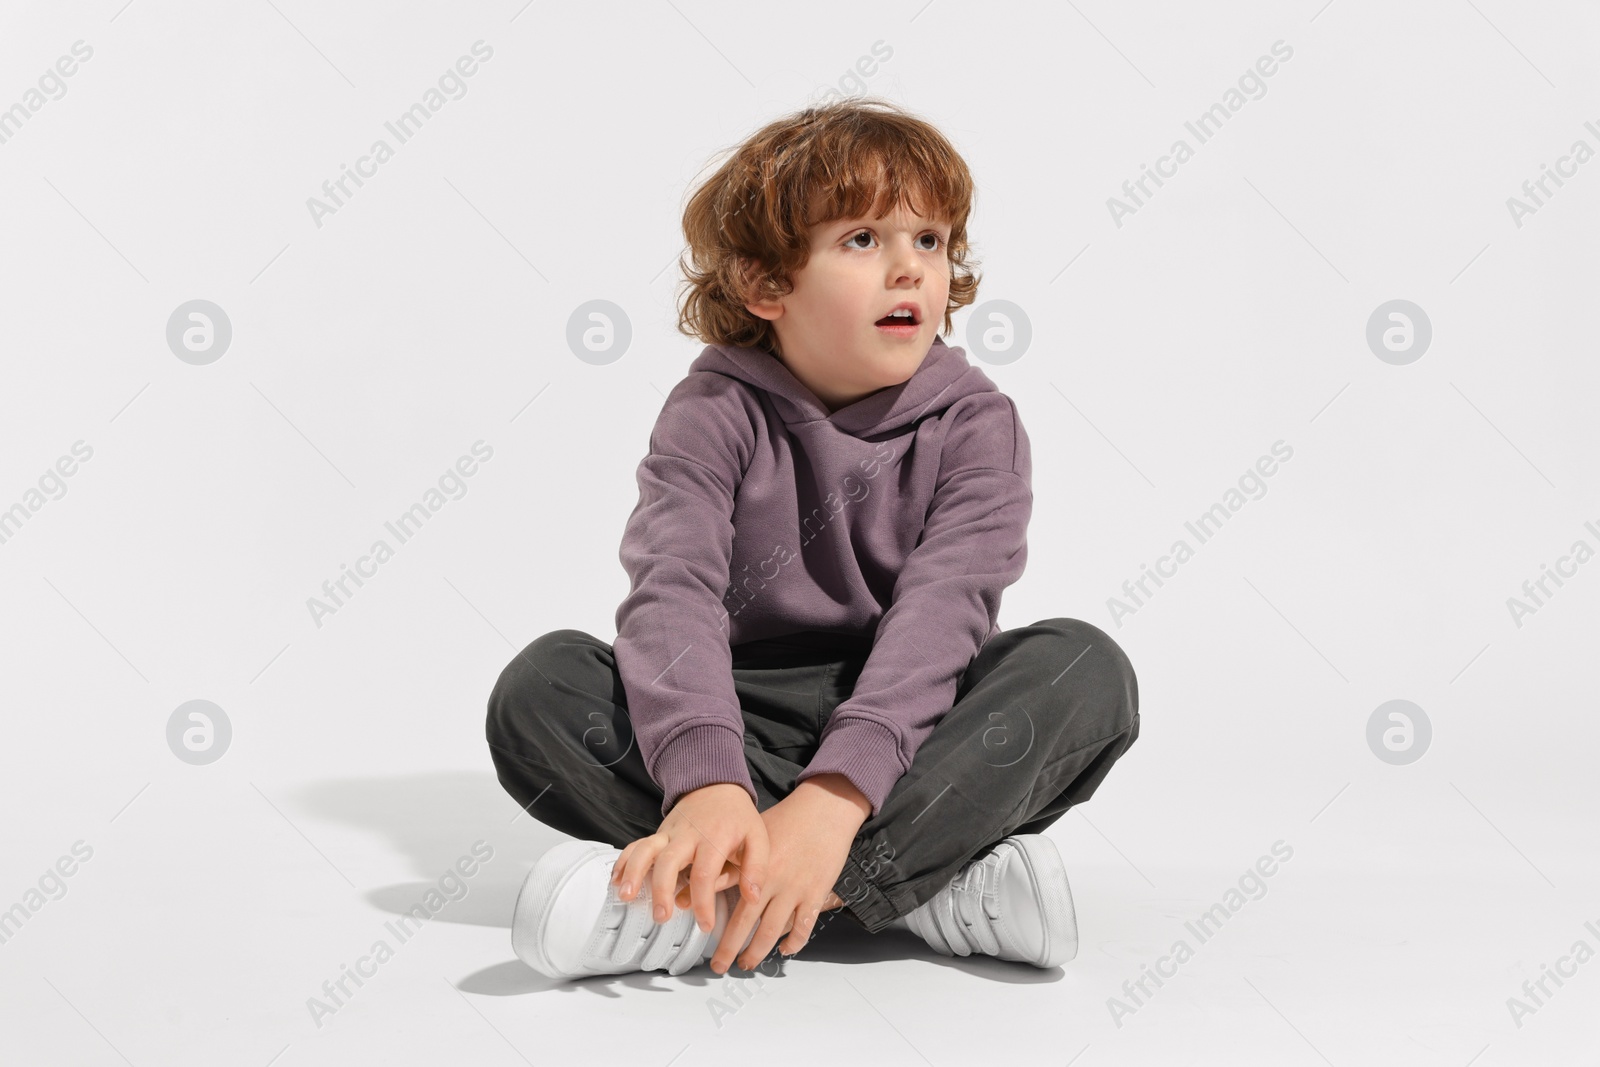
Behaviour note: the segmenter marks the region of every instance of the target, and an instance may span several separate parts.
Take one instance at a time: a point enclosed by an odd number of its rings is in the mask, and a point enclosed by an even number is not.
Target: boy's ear
[[[783,312],[783,307],[781,303],[773,301],[763,301],[756,303],[749,303],[745,305],[750,312],[760,318],[771,321],[780,318]]]
[[[745,303],[746,309],[758,317],[769,321],[779,318],[783,312],[782,302],[769,299]],[[758,268],[757,264],[748,257],[740,256],[739,261],[741,277],[747,291],[754,288],[750,281]]]

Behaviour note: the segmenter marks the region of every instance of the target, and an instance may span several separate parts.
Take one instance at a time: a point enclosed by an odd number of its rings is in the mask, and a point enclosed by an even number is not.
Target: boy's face
[[[748,304],[750,312],[773,322],[785,367],[826,405],[830,413],[884,388],[906,382],[922,363],[944,318],[949,291],[948,222],[917,216],[898,204],[885,218],[841,219],[811,227],[810,259],[793,277],[793,291],[779,300]],[[879,324],[902,303],[911,307],[913,320],[895,319],[896,325]]]

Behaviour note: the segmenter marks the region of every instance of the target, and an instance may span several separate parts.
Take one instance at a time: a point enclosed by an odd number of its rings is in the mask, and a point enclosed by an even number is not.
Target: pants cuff
[[[897,918],[915,909],[916,901],[900,888],[882,883],[885,864],[874,857],[871,843],[858,841],[853,846],[843,865],[840,876],[833,889],[845,904],[845,908],[870,932],[879,933]]]

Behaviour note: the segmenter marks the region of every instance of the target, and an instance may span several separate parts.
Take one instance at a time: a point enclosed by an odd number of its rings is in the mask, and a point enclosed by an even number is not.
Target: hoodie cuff
[[[899,738],[891,729],[871,719],[836,716],[830,723],[813,758],[796,779],[796,783],[824,773],[841,773],[861,791],[871,805],[870,818],[877,816],[893,787],[906,770],[901,763]]]
[[[683,794],[710,784],[727,783],[743,786],[759,810],[759,801],[754,789],[745,755],[743,734],[719,723],[709,722],[688,728],[677,734],[658,751],[651,774],[664,793],[661,816],[665,817]]]

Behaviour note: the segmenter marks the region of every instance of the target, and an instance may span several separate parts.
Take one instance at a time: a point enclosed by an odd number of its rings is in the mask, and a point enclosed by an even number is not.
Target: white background
[[[1518,627],[1506,601],[1599,523],[1593,326],[1600,161],[1589,161],[1518,227],[1506,202],[1581,139],[1600,150],[1599,19],[1591,5],[1471,2],[987,5],[928,3],[346,4],[106,2],[0,8],[0,109],[18,103],[79,39],[94,53],[0,148],[0,509],[15,505],[81,439],[94,455],[0,547],[2,909],[17,903],[81,839],[94,853],[0,948],[0,1060],[21,1064],[575,1063],[604,1045],[638,1064],[779,1062],[982,1063],[1029,1053],[1048,1063],[1480,1064],[1594,1062],[1600,962],[1589,961],[1518,1027],[1506,1002],[1581,939],[1599,951],[1593,673],[1600,562],[1589,561]],[[709,1004],[726,989],[708,970],[551,984],[512,956],[506,927],[521,875],[560,835],[523,816],[495,782],[482,732],[486,695],[513,652],[544,631],[575,626],[609,641],[626,582],[616,551],[655,413],[702,346],[675,331],[682,203],[721,150],[833,89],[894,99],[940,126],[979,182],[971,230],[985,299],[1013,301],[1032,325],[1026,352],[985,372],[1017,401],[1033,444],[1035,505],[1027,573],[1005,596],[1002,627],[1073,615],[1108,629],[1137,666],[1143,734],[1092,800],[1050,828],[1073,877],[1083,949],[1061,970],[939,957],[911,935],[828,929],[720,1027]],[[306,1004],[480,838],[495,850],[468,888],[318,1027]],[[1114,623],[1106,603],[1280,439],[1294,457],[1134,615]],[[314,622],[307,602],[480,439],[494,457],[335,614]],[[1106,202],[1159,155],[1279,39],[1294,55],[1142,208],[1116,225]],[[306,206],[479,39],[494,51],[454,98],[319,227]],[[1122,991],[1280,839],[1294,856],[1133,1015],[1111,1011]],[[194,698],[223,707],[234,735],[220,761],[191,767],[167,747],[168,717]],[[1434,339],[1415,363],[1381,362],[1364,338],[1373,309],[1400,298],[1425,309]],[[1434,734],[1422,759],[1392,766],[1367,747],[1368,717],[1391,698],[1424,708]],[[221,359],[191,366],[166,345],[168,316],[194,298],[220,305],[234,334]],[[614,362],[595,366],[568,347],[567,319],[591,299],[621,306],[633,340]],[[984,326],[975,307],[957,318],[952,345]]]

